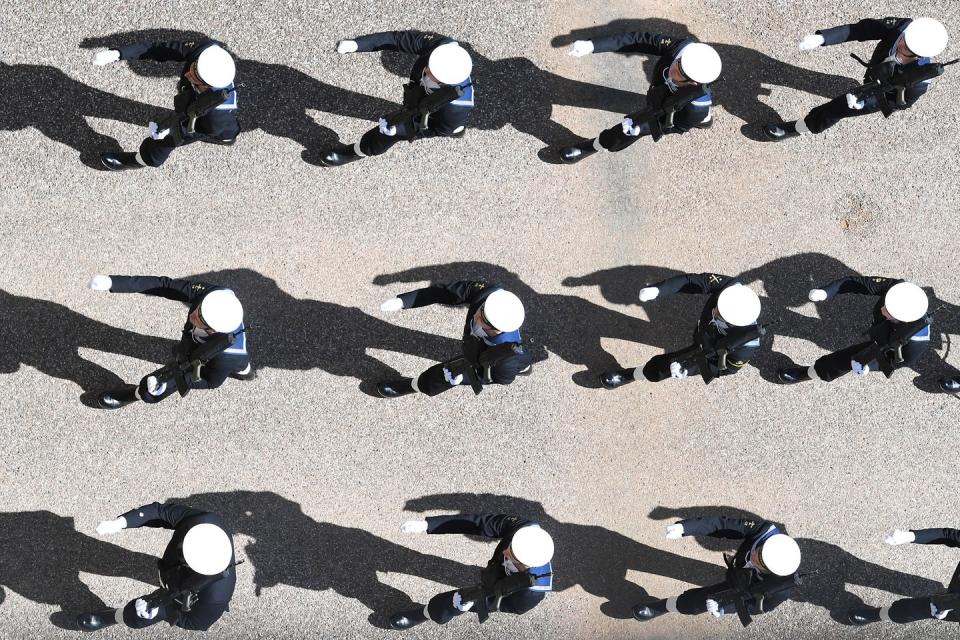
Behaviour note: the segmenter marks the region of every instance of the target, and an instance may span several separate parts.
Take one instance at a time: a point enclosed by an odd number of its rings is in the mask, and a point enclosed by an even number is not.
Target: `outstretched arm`
[[[831,298],[837,295],[852,293],[877,296],[884,295],[889,288],[902,280],[876,276],[848,276],[836,280],[821,288],[827,294],[827,298]]]
[[[672,277],[650,286],[658,289],[658,297],[664,297],[678,293],[693,294],[700,294],[711,293],[723,287],[732,279],[728,276],[711,273],[701,273],[699,274],[683,274]]]
[[[848,24],[826,29],[817,30],[816,34],[823,36],[824,41],[822,46],[837,44],[852,41],[869,41],[882,39],[893,33],[897,25],[904,19],[892,17],[877,19],[868,18],[852,24]]]
[[[679,39],[664,35],[642,32],[629,32],[627,33],[613,34],[592,39],[594,53],[608,52],[639,53],[661,55]]]
[[[357,52],[367,52],[388,50],[393,51],[398,51],[415,54],[419,54],[435,44],[442,36],[436,34],[417,31],[389,31],[360,36],[354,39],[358,47]]]
[[[165,42],[143,42],[135,43],[118,48],[121,60],[148,60],[160,62],[175,61],[184,61],[187,55],[197,47],[200,42],[182,41],[167,41]]]
[[[436,516],[426,518],[428,526],[427,533],[438,534],[455,534],[474,535],[500,539],[512,534],[517,530],[532,523],[519,517],[502,514],[456,514],[458,515]]]
[[[171,503],[162,504],[155,502],[130,510],[121,516],[126,519],[126,528],[135,528],[144,526],[174,529],[184,519],[205,513],[203,511],[182,505]]]
[[[470,303],[479,294],[492,285],[482,281],[458,281],[447,284],[437,284],[396,296],[403,302],[403,308],[413,308],[426,306],[434,304],[457,305]]]
[[[111,275],[111,283],[110,292],[115,293],[138,293],[163,297],[169,299],[191,304],[217,286],[212,284],[182,279],[175,279],[164,276],[133,276]]]

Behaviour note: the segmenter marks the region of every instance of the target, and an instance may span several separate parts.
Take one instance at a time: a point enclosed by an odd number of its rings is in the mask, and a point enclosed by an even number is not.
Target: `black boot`
[[[600,374],[599,379],[603,387],[607,389],[614,389],[629,383],[635,381],[634,369],[620,369]]]
[[[954,376],[952,377],[945,377],[940,379],[939,382],[940,388],[947,393],[955,393],[960,392],[960,376]]]
[[[127,386],[121,388],[101,393],[98,397],[98,405],[104,409],[117,409],[137,401],[136,390],[136,386]]]
[[[118,171],[143,168],[144,165],[140,164],[136,159],[136,154],[131,152],[106,152],[101,154],[100,160],[102,165],[108,170],[114,171]]]
[[[77,625],[81,631],[93,632],[116,624],[116,609],[107,609],[102,611],[83,613],[79,614],[76,619]]]
[[[654,602],[645,604],[638,604],[633,607],[633,612],[634,618],[640,621],[650,620],[666,613],[667,613],[666,604],[666,600],[659,600]]]
[[[796,120],[791,122],[775,123],[768,123],[764,128],[764,133],[769,140],[775,141],[779,141],[799,136],[799,133],[796,129]]]
[[[402,379],[379,383],[377,385],[377,390],[380,396],[386,398],[394,398],[404,396],[415,392],[413,387],[411,378],[404,378]]]
[[[877,608],[865,608],[861,609],[853,609],[847,612],[847,617],[850,624],[860,626],[875,622],[879,622],[881,619],[879,615],[881,609]]]
[[[428,620],[423,607],[393,614],[390,618],[390,627],[397,630],[405,630],[418,625]]]
[[[573,164],[597,152],[594,146],[594,140],[590,139],[577,144],[565,147],[560,152],[560,156],[563,163],[568,164]]]
[[[240,372],[234,372],[229,374],[229,377],[240,380],[247,381],[254,380],[257,376],[256,371],[252,367],[252,363],[246,367],[246,369]]]
[[[323,152],[320,157],[320,162],[324,165],[330,167],[341,166],[360,159],[364,157],[357,154],[353,145],[340,145]]]
[[[808,371],[808,367],[790,367],[788,368],[783,368],[778,370],[778,380],[784,384],[795,384],[803,381],[807,381],[811,379]]]

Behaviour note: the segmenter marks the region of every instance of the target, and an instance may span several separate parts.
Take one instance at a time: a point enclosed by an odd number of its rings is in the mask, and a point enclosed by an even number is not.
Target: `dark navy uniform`
[[[184,596],[165,604],[160,604],[158,613],[153,619],[145,619],[138,616],[135,609],[135,600],[128,603],[123,609],[123,621],[129,627],[144,628],[162,621],[187,630],[207,631],[229,608],[229,603],[235,589],[236,577],[235,568],[230,566],[221,574],[209,578],[192,571],[187,565],[182,552],[183,540],[191,527],[204,523],[214,524],[230,534],[222,519],[219,515],[172,503],[162,504],[154,502],[123,514],[128,528],[153,527],[172,529],[174,533],[163,555],[158,561],[158,570],[161,589],[169,594],[175,594],[192,584],[202,583],[202,588],[191,598]],[[235,557],[231,556],[231,565],[235,562]],[[149,602],[149,595],[143,598]]]
[[[904,280],[874,276],[848,276],[837,280],[822,288],[827,294],[827,300],[837,295],[852,293],[877,296],[879,299],[873,310],[874,326],[891,326],[880,310],[884,308],[884,297],[889,289]],[[873,343],[867,340],[819,358],[814,364],[817,376],[824,381],[832,381],[852,371],[852,361],[856,360]],[[929,348],[931,327],[928,323],[910,337],[909,341],[902,349],[903,362],[890,364],[893,369],[912,367]],[[789,381],[810,380],[806,370],[801,368],[783,370],[797,379]],[[874,360],[870,362],[860,362],[861,365],[868,365],[871,371],[879,371],[879,364]]]
[[[517,375],[528,372],[532,365],[532,357],[528,349],[523,345],[520,331],[503,332],[493,337],[488,336],[478,337],[474,335],[473,318],[489,295],[502,287],[479,281],[459,281],[448,284],[438,284],[399,295],[405,309],[421,307],[434,304],[455,305],[467,305],[468,309],[463,332],[463,351],[466,362],[463,366],[472,367],[472,373],[482,385],[493,384],[507,385],[513,382]],[[418,377],[415,388],[431,397],[451,388],[443,373],[446,367],[455,377],[459,371],[447,363],[440,363],[428,369]],[[483,353],[494,347],[507,344],[514,345],[513,353],[497,361],[492,367],[475,366]]]
[[[898,623],[906,623],[934,618],[931,609],[931,596],[907,598],[898,600],[888,607],[853,610],[850,622],[861,624],[883,620]],[[936,544],[960,549],[960,530],[949,528],[932,528],[911,531],[915,534],[914,544]],[[960,604],[960,565],[958,565],[947,588],[947,594],[958,594],[953,603]],[[952,609],[952,613],[947,615],[946,620],[956,622],[960,619],[960,610]],[[952,605],[939,605],[940,610],[947,610]]]
[[[905,65],[900,64],[894,56],[898,45],[905,29],[913,20],[908,18],[887,17],[880,19],[864,19],[856,23],[815,31],[824,38],[823,46],[832,45],[854,41],[862,42],[880,40],[868,62],[872,65],[889,62],[888,72],[892,74],[906,67],[930,64],[930,59],[925,57]],[[819,134],[843,119],[876,113],[880,110],[880,104],[876,97],[872,96],[864,100],[864,108],[859,110],[848,108],[846,93],[812,110],[804,120],[810,133]],[[903,96],[905,104],[901,106],[897,105],[897,96],[891,93],[887,96],[890,104],[900,109],[908,109],[923,95],[927,92],[932,81],[928,80],[906,88]]]
[[[690,294],[709,294],[693,335],[693,346],[653,357],[641,370],[647,380],[657,382],[671,377],[670,365],[678,361],[691,377],[701,373],[697,362],[689,356],[691,350],[714,345],[721,339],[746,330],[753,330],[757,323],[744,327],[737,327],[728,324],[715,315],[719,296],[724,289],[742,284],[737,278],[712,273],[678,275],[648,286],[658,288],[658,294],[655,300],[679,293]],[[716,357],[707,359],[713,377],[732,375],[741,370],[760,348],[760,339],[756,338],[727,354],[726,369],[719,369],[720,362]],[[605,386],[618,386],[635,379],[635,369],[631,368],[601,374]]]
[[[198,141],[203,141],[230,145],[240,133],[240,127],[236,116],[237,104],[236,91],[232,83],[227,89],[230,94],[226,101],[197,119],[194,134],[184,136],[183,140],[178,142],[172,133],[159,140],[149,137],[140,145],[140,157],[147,166],[160,167],[177,146]],[[149,43],[137,43],[118,48],[121,60],[148,60],[160,62],[176,61],[184,63],[182,74],[186,73],[206,48],[216,45],[226,49],[224,44],[211,40],[196,42],[176,41]],[[174,100],[174,111],[184,115],[187,110],[200,96],[187,78],[181,75]]]
[[[460,515],[426,517],[428,525],[427,534],[459,534],[485,537],[499,540],[492,557],[481,573],[480,584],[488,588],[510,575],[504,565],[504,550],[510,546],[514,535],[522,527],[538,524],[518,517],[499,514],[464,514]],[[529,573],[534,579],[533,585],[504,597],[500,602],[499,611],[507,613],[522,614],[531,610],[543,601],[547,592],[552,591],[552,563],[526,569],[525,573]],[[453,606],[453,597],[457,590],[439,594],[431,599],[426,608],[428,618],[443,625],[464,612]]]
[[[749,589],[753,596],[743,599],[749,614],[754,615],[771,611],[790,598],[797,582],[796,573],[786,576],[779,576],[758,570],[750,561],[751,553],[770,537],[777,534],[786,534],[785,530],[770,522],[720,516],[682,520],[683,536],[706,536],[729,539],[743,539],[742,543],[734,555],[724,557],[728,568],[726,579],[721,584],[689,590],[663,604],[667,611],[690,615],[700,614],[706,612],[706,601],[735,586]],[[720,601],[724,613],[736,613],[736,606]]]
[[[410,74],[410,83],[405,86],[404,103],[409,108],[419,102],[428,92],[421,82],[431,54],[436,47],[457,41],[447,37],[415,31],[391,31],[357,37],[358,52],[397,51],[414,54],[418,56]],[[464,131],[474,107],[474,94],[472,78],[468,77],[462,84],[463,95],[428,117],[427,126],[415,132],[418,137],[450,136]],[[408,139],[411,132],[404,126],[398,125],[396,136],[386,136],[377,127],[364,134],[359,144],[362,153],[369,156],[383,154],[399,141]]]
[[[671,66],[680,56],[683,49],[698,40],[691,37],[679,39],[664,35],[639,32],[610,35],[593,39],[594,53],[608,52],[637,53],[660,56],[655,65],[650,87],[664,86]],[[664,127],[664,132],[680,134],[688,132],[693,128],[706,126],[709,121],[712,102],[712,92],[709,86],[705,86],[701,95],[674,114],[672,128]],[[650,134],[649,130],[645,130],[638,136],[630,136],[624,133],[622,125],[618,124],[602,132],[599,137],[599,142],[602,147],[610,151],[619,151],[636,142],[638,138]]]
[[[162,297],[184,303],[189,307],[188,315],[194,313],[208,293],[225,288],[208,283],[154,276],[132,276],[112,275],[111,293],[138,293]],[[239,372],[244,372],[244,376],[252,375],[248,350],[246,333],[242,323],[231,346],[207,362],[200,370],[200,378],[194,378],[188,373],[188,381],[191,389],[214,389],[222,385],[228,377],[240,377]],[[183,329],[179,344],[175,348],[175,352],[190,354],[209,337],[195,329],[188,319]],[[148,392],[145,377],[139,384],[137,395],[148,404],[158,402],[177,391],[172,381],[161,394],[154,396]],[[129,393],[109,392],[115,397],[121,396],[129,400]]]

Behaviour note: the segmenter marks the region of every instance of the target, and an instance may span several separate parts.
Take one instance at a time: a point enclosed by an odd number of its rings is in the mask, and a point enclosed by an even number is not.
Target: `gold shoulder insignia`
[[[749,520],[745,521],[745,526],[749,528],[752,528],[756,526],[756,521],[752,520]]]
[[[192,41],[188,41],[184,43],[186,48],[193,48],[196,44],[196,42]]]
[[[887,278],[881,277],[876,277],[872,279],[874,282],[879,283],[883,282],[887,280]]]
[[[711,284],[718,284],[722,281],[721,280],[720,276],[716,274],[710,274],[709,276],[709,280]]]

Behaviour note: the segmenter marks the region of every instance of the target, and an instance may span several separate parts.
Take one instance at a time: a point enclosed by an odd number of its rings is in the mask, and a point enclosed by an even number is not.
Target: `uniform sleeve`
[[[685,274],[672,277],[658,283],[651,285],[659,290],[658,297],[663,297],[673,295],[677,293],[694,294],[700,294],[711,293],[721,288],[730,281],[731,277],[710,273]]]
[[[435,45],[443,37],[436,34],[416,31],[389,31],[360,36],[355,39],[358,46],[358,52],[367,52],[387,50],[418,54]]]
[[[138,293],[162,297],[191,305],[204,295],[218,287],[212,284],[179,279],[175,279],[164,276],[133,276],[111,275],[112,285],[110,291],[114,293]]]
[[[160,62],[173,61],[184,61],[189,53],[197,46],[198,42],[182,41],[169,41],[165,42],[140,42],[118,48],[121,60],[148,60]]]
[[[441,137],[453,135],[461,127],[465,127],[469,121],[473,108],[469,106],[449,104],[435,113],[430,115],[428,121],[428,126],[425,132],[427,137],[434,136],[441,136]]]
[[[960,547],[960,530],[949,528],[933,528],[929,529],[912,530],[916,537],[915,544],[935,544],[953,547]]]
[[[519,374],[531,366],[532,359],[528,351],[524,350],[523,353],[519,353],[514,356],[509,358],[493,367],[490,373],[490,379],[494,384],[507,385],[512,383]]]
[[[127,523],[127,528],[152,527],[174,529],[183,520],[190,517],[201,515],[205,512],[189,507],[173,503],[162,504],[155,502],[129,511],[122,514]]]
[[[473,535],[499,539],[513,535],[518,529],[533,523],[518,517],[501,514],[459,514],[443,516],[433,516],[427,518],[428,528],[427,532],[433,534],[456,534]]]
[[[523,614],[531,610],[543,601],[545,597],[545,593],[541,591],[535,591],[527,589],[510,595],[502,600],[498,611],[502,612],[516,614]]]
[[[788,583],[795,583],[795,577],[792,575],[784,577],[768,578],[764,580],[754,597],[758,609],[762,612],[770,612],[789,599],[795,587],[784,586]],[[768,595],[766,594],[769,592],[775,592]]]
[[[736,373],[745,366],[746,366],[752,357],[754,357],[759,349],[759,340],[756,343],[752,342],[745,344],[728,355],[727,360],[728,368],[724,371],[720,372],[720,375],[730,375]]]
[[[705,121],[710,114],[712,102],[712,98],[709,94],[704,94],[685,106],[674,115],[672,132],[679,133],[685,133],[689,131]]]
[[[848,276],[834,281],[821,288],[827,293],[828,299],[838,295],[852,293],[879,296],[883,295],[895,284],[902,280],[883,277],[873,276]]]
[[[723,516],[714,517],[694,518],[679,521],[683,526],[683,536],[707,536],[732,539],[742,539],[757,527],[757,521]]]
[[[817,30],[816,33],[824,37],[824,46],[838,44],[851,41],[865,41],[880,40],[892,34],[904,19],[900,18],[889,17],[880,19],[863,19],[856,23],[844,25],[826,29]]]
[[[438,284],[399,295],[404,308],[413,308],[426,306],[434,304],[457,305],[470,303],[481,293],[491,286],[481,281],[460,281],[447,284]]]
[[[673,37],[643,32],[627,32],[629,33],[614,34],[593,39],[594,53],[610,52],[641,53],[661,55],[678,40]]]

